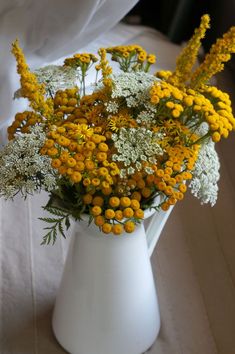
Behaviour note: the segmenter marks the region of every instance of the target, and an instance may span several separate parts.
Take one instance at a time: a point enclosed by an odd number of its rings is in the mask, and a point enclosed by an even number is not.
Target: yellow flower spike
[[[46,100],[44,96],[45,94],[45,88],[43,84],[39,84],[37,80],[36,75],[31,72],[30,71],[25,59],[22,49],[20,47],[17,39],[12,45],[12,52],[16,58],[17,64],[17,71],[21,78],[20,80],[21,84],[21,88],[22,96],[28,99],[32,108],[37,112],[41,114],[49,121],[52,119],[53,111],[53,104],[52,100]]]
[[[190,77],[192,68],[196,60],[197,55],[199,49],[201,45],[201,39],[204,38],[206,30],[211,26],[209,26],[210,18],[208,14],[202,16],[201,21],[199,28],[195,29],[194,34],[185,47],[177,59],[176,68],[172,75],[168,79],[171,83],[179,87],[184,86]]]
[[[106,58],[106,52],[105,48],[100,48],[98,52],[98,53],[100,56],[100,64],[99,64],[101,68],[102,72],[102,76],[104,85],[110,87],[111,87],[112,81],[110,78],[110,76],[112,73],[112,69],[108,62]]]
[[[231,27],[228,32],[224,34],[222,38],[217,39],[216,43],[212,45],[212,46],[209,52],[206,56],[202,64],[196,69],[191,78],[190,86],[195,89],[200,88],[203,84],[207,83],[209,79],[217,73],[223,70],[224,66],[223,63],[229,61],[231,57],[230,53],[235,53],[235,27]]]

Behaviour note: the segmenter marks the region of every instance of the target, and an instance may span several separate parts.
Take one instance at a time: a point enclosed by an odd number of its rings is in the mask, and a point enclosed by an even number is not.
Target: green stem
[[[203,141],[209,137],[211,137],[209,136],[211,135],[209,131],[208,133],[200,138],[194,142],[193,141],[190,145],[189,143],[189,147],[196,144],[199,144]]]

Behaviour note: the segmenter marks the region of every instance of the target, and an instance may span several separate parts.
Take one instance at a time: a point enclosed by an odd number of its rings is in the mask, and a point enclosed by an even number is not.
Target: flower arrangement
[[[235,27],[231,28],[222,38],[217,40],[201,64],[193,70],[199,48],[209,24],[209,15],[204,15],[199,26],[177,59],[175,72],[163,71],[150,73],[151,65],[155,63],[155,55],[146,53],[144,49],[138,45],[119,46],[99,49],[98,56],[88,53],[77,54],[65,60],[62,66],[48,66],[31,73],[17,40],[13,43],[12,50],[17,62],[17,67],[21,82],[21,87],[14,96],[27,98],[29,102],[29,109],[16,115],[14,121],[8,129],[9,142],[0,153],[0,195],[7,199],[12,198],[19,192],[25,197],[31,193],[38,192],[42,189],[50,193],[49,201],[44,209],[51,213],[53,217],[41,218],[50,225],[41,243],[45,244],[54,243],[58,232],[65,236],[63,228],[70,225],[70,216],[79,221],[85,214],[89,215],[89,222],[94,222],[103,233],[119,235],[125,232],[131,233],[144,217],[144,210],[150,208],[166,210],[184,197],[188,185],[194,195],[204,203],[215,204],[218,190],[219,170],[219,160],[214,146],[222,137],[226,138],[235,127],[229,95],[210,84],[209,79],[223,68],[224,62],[228,61],[235,50]],[[96,72],[96,79],[87,94],[86,77],[89,70]],[[118,67],[113,74],[112,63]]]

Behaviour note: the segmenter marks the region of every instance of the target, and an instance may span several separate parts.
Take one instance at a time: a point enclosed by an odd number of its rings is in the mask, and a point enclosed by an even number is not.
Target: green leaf
[[[43,217],[39,217],[38,219],[48,223],[54,223],[58,222],[58,219],[52,218]]]
[[[49,232],[44,236],[42,241],[41,244],[42,245],[48,244],[47,245],[50,243],[51,239],[51,231]]]
[[[58,224],[58,228],[61,235],[66,239],[66,237],[64,233],[63,226],[62,228],[62,224],[60,221]]]
[[[65,224],[67,231],[71,225],[70,222],[69,217],[68,215],[65,219]]]
[[[56,207],[47,206],[43,207],[43,209],[54,215],[63,217],[65,213],[65,211],[57,207]]]
[[[57,235],[56,228],[54,228],[52,232],[53,234],[53,243],[52,244],[54,245],[56,241]]]
[[[90,225],[91,224],[93,220],[93,216],[91,214],[89,217],[88,225]]]
[[[69,214],[63,210],[60,209],[56,207],[51,207],[45,206],[47,207],[43,207],[43,209],[56,216],[59,218],[42,217],[38,219],[41,220],[51,225],[44,228],[46,230],[50,230],[43,238],[41,245],[42,244],[43,245],[52,243],[53,244],[55,243],[57,238],[57,234],[61,234],[65,239],[66,237],[63,227],[63,223],[65,224],[67,231],[70,226],[69,215]]]

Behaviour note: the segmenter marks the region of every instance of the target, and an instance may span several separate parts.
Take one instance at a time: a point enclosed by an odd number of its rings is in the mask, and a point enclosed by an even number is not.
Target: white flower
[[[13,198],[20,191],[25,198],[27,194],[43,189],[49,191],[55,188],[56,184],[56,179],[54,170],[51,166],[51,161],[49,157],[41,155],[39,152],[44,143],[46,136],[41,127],[37,126],[31,128],[31,132],[18,136],[7,144],[0,152],[0,196],[4,196],[6,199]]]
[[[104,104],[106,107],[107,112],[115,114],[116,113],[118,113],[119,106],[117,102],[111,101],[109,102],[108,102]]]
[[[136,122],[142,124],[146,126],[150,125],[153,121],[154,123],[154,119],[155,115],[154,112],[150,112],[146,110],[143,111],[138,114],[136,121],[138,121]]]
[[[219,171],[220,165],[218,156],[215,150],[215,144],[210,140],[206,143],[200,148],[198,159],[195,165],[193,172],[193,178],[189,186],[193,195],[199,199],[201,199],[201,204],[209,203],[213,206],[216,202],[218,193],[218,181],[220,177]]]
[[[35,70],[34,72],[36,75],[39,82],[40,83],[44,83],[46,87],[46,88],[50,93],[54,95],[58,90],[63,90],[68,88],[72,88],[76,87],[77,81],[77,76],[76,69],[73,68],[68,66],[62,66],[51,65]]]
[[[114,146],[117,148],[117,153],[112,155],[113,161],[117,161],[122,162],[127,169],[121,169],[121,177],[123,177],[131,171],[133,174],[133,170],[141,170],[142,166],[142,162],[147,161],[152,163],[156,163],[158,156],[163,154],[163,150],[161,148],[158,143],[161,137],[160,135],[149,130],[145,128],[121,128],[117,134],[112,134],[112,138],[114,142]],[[147,169],[146,173],[150,173],[150,169]],[[130,166],[132,168],[130,171]]]
[[[202,136],[206,135],[208,132],[209,131],[209,127],[208,123],[204,122],[203,123],[202,122],[198,128],[197,127],[196,133],[197,135]]]
[[[149,103],[149,90],[153,83],[158,80],[155,76],[144,72],[135,72],[131,73],[125,72],[115,76],[114,74],[112,77],[113,87],[111,96],[113,99],[118,98],[125,98],[127,107],[138,107],[142,104],[143,105]]]

